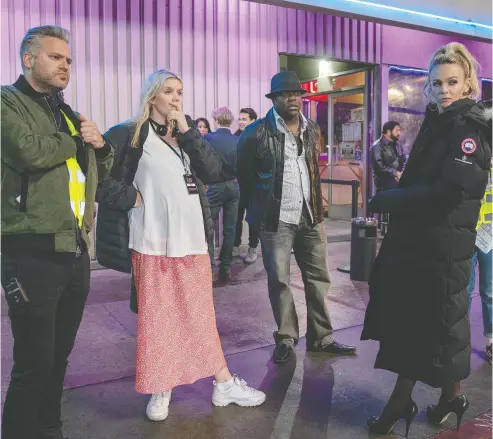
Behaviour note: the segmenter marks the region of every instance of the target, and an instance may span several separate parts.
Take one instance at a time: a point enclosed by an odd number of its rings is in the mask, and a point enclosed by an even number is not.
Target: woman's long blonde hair
[[[457,42],[453,42],[440,47],[434,54],[429,64],[428,75],[424,88],[424,93],[429,102],[433,102],[432,98],[430,78],[431,71],[438,65],[445,64],[457,64],[461,66],[464,72],[466,81],[469,80],[469,89],[464,97],[477,98],[479,95],[479,82],[478,80],[479,64],[473,56],[463,44]]]
[[[169,71],[164,69],[160,69],[153,72],[146,80],[141,91],[140,108],[134,119],[136,123],[136,129],[131,142],[131,147],[138,147],[140,134],[143,125],[148,119],[150,115],[151,105],[151,101],[153,100],[164,84],[166,80],[173,78],[182,82],[181,78]]]

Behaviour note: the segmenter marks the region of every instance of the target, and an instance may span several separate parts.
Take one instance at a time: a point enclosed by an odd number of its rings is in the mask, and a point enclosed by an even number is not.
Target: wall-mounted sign
[[[301,83],[302,88],[304,88],[307,92],[308,93],[316,93],[318,92],[318,88],[317,86],[318,81],[316,80],[312,80],[310,81]]]

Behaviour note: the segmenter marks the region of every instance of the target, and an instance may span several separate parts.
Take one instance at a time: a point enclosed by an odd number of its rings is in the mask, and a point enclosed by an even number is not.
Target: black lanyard
[[[189,173],[186,161],[183,152],[183,151],[179,146],[180,154],[178,153],[174,147],[167,142],[160,136],[157,133],[155,128],[153,124],[151,122],[151,125],[158,138],[173,151],[173,152],[181,161],[184,167],[185,173]]]

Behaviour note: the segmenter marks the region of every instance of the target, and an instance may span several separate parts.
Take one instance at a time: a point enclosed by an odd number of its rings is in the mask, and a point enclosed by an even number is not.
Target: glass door
[[[309,94],[303,97],[303,112],[306,116],[316,122],[320,127],[323,140],[320,145],[319,166],[319,172],[322,180],[342,180],[347,181],[358,180],[360,184],[357,195],[358,215],[364,216],[367,197],[368,143],[369,124],[368,107],[368,90],[367,83],[370,75],[362,72],[339,75],[333,83],[340,87],[333,87],[332,91]],[[322,182],[322,193],[324,208],[327,217],[339,220],[350,220],[352,211],[352,189],[350,185],[331,184]]]
[[[355,180],[359,181],[357,196],[358,215],[363,215],[366,198],[366,168],[368,147],[367,142],[367,101],[364,87],[329,94],[329,103],[328,126],[330,127],[328,143],[330,150],[328,154],[328,165],[327,174],[329,179],[336,180],[350,181]],[[329,184],[327,190],[328,217],[334,219],[347,220],[351,218],[352,197],[352,189],[350,185]]]

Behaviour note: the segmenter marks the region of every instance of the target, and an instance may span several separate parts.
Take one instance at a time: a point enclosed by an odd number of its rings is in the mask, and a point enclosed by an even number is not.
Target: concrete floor
[[[366,283],[350,281],[349,276],[335,270],[349,261],[349,242],[331,242],[329,246],[329,261],[333,285],[326,301],[332,316],[336,340],[358,346],[358,356],[349,358],[328,358],[322,354],[307,354],[303,338],[296,349],[296,359],[284,365],[275,365],[271,360],[273,345],[272,333],[275,329],[267,294],[266,278],[261,259],[248,267],[238,259],[233,267],[235,282],[231,286],[215,288],[214,295],[218,327],[230,370],[240,375],[252,386],[261,388],[268,394],[264,406],[248,409],[236,407],[215,408],[211,405],[212,379],[203,379],[192,385],[182,386],[174,390],[168,419],[161,423],[152,423],[145,418],[145,408],[148,397],[134,392],[136,316],[128,310],[129,276],[106,270],[92,271],[92,288],[74,351],[71,356],[63,399],[64,433],[71,439],[148,439],[155,438],[192,439],[351,439],[368,438],[366,418],[380,413],[393,386],[395,377],[389,373],[372,369],[378,347],[376,343],[359,341],[368,296]],[[472,373],[462,386],[472,404],[464,418],[470,419],[491,411],[491,368],[482,358],[484,346],[480,302],[475,296],[471,316],[473,340]],[[410,438],[429,438],[441,431],[427,424],[424,410],[427,404],[437,402],[438,392],[423,385],[417,385],[413,396],[421,410],[410,431]],[[8,385],[12,343],[5,303],[2,301],[2,402]],[[299,316],[301,333],[306,329],[305,300],[299,271],[293,259],[291,282]],[[452,427],[456,419],[452,415],[442,430]],[[398,424],[395,430],[397,436],[404,433],[404,425]],[[487,437],[469,435],[460,438],[476,439]]]

